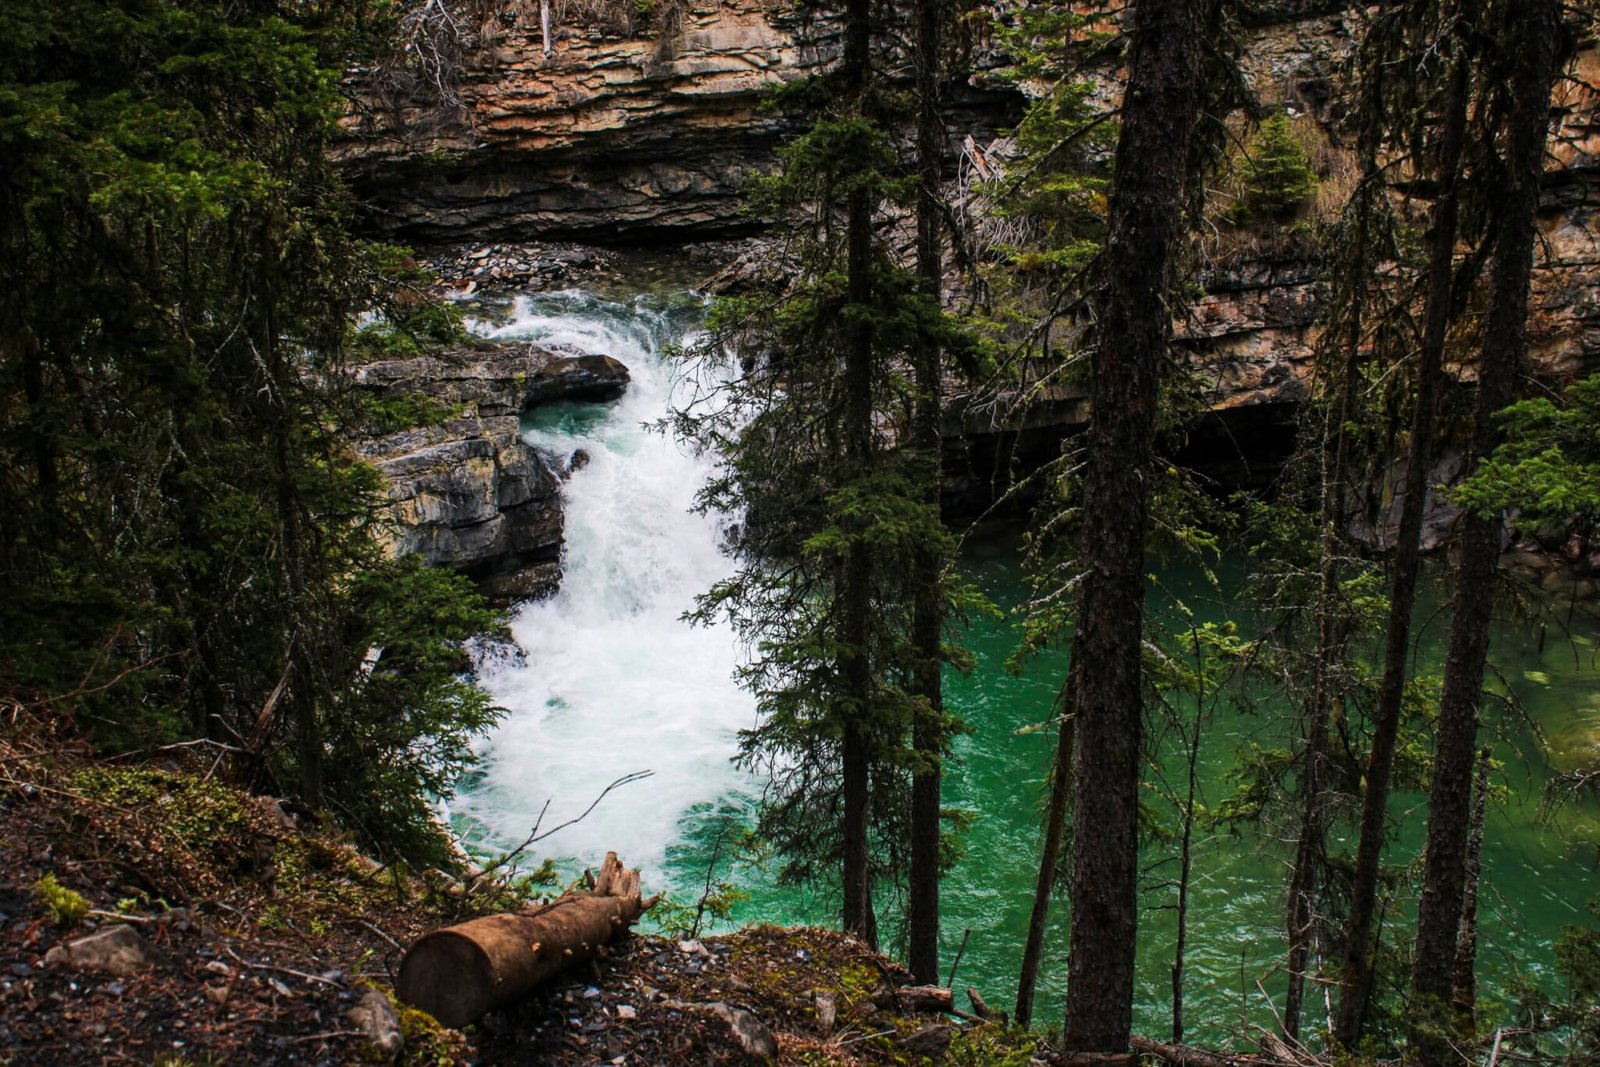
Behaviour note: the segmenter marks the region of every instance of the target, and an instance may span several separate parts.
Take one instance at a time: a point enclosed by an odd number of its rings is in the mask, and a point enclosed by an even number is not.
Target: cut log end
[[[594,959],[609,941],[627,929],[655,900],[641,899],[639,871],[624,868],[614,853],[609,853],[591,889],[573,889],[550,904],[523,911],[490,916],[426,935],[412,946],[401,963],[396,989],[401,1000],[434,1016],[442,1025],[457,1028],[478,1018],[491,1009],[513,1001],[572,964]]]
[[[403,1002],[427,1012],[446,1027],[458,1028],[481,1016],[494,1002],[493,966],[483,947],[469,936],[464,936],[456,927],[428,934],[414,944],[403,959],[396,982],[396,993]]]

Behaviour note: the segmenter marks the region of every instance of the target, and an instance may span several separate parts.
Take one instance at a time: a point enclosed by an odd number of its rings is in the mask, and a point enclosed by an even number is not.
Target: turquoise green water
[[[1551,815],[1541,807],[1547,743],[1561,764],[1592,756],[1600,728],[1600,673],[1593,633],[1547,634],[1541,653],[1536,633],[1507,626],[1497,636],[1493,658],[1499,674],[1510,682],[1527,719],[1494,712],[1506,737],[1495,744],[1509,801],[1491,810],[1487,829],[1480,927],[1481,995],[1503,1012],[1514,978],[1554,988],[1552,946],[1565,924],[1584,921],[1584,902],[1600,891],[1595,865],[1600,819],[1593,806],[1568,806]],[[973,821],[962,839],[963,855],[943,884],[943,967],[950,967],[965,930],[971,931],[956,985],[975,984],[992,1005],[1011,1006],[1036,869],[1045,774],[1053,754],[1054,730],[1033,728],[1047,716],[1065,667],[1065,654],[1045,654],[1021,677],[1002,669],[1017,643],[1015,620],[981,623],[966,634],[979,666],[969,675],[949,674],[946,698],[970,728],[956,743],[945,781],[945,805],[967,811]],[[1185,991],[1186,1036],[1218,1045],[1274,1020],[1271,1000],[1282,1008],[1283,888],[1290,847],[1268,830],[1201,831],[1195,836]],[[1136,1013],[1138,1031],[1165,1036],[1171,1027],[1170,969],[1176,930],[1176,845],[1145,847]],[[1229,789],[1225,778],[1245,744],[1285,745],[1268,700],[1250,714],[1224,704],[1201,737],[1200,803],[1217,803]],[[721,872],[752,895],[734,916],[738,921],[836,922],[831,895],[775,886],[770,871],[737,863]],[[1013,547],[1003,540],[970,548],[965,570],[996,603],[1013,607],[1024,593]],[[1052,917],[1035,1016],[1037,1026],[1058,1026],[1063,1008],[1067,907],[1059,900]],[[1403,865],[1416,857],[1424,832],[1423,796],[1399,793],[1391,806],[1401,828],[1385,862]],[[667,854],[673,883],[694,886],[704,880],[710,830]],[[1227,610],[1197,577],[1169,573],[1163,580],[1204,619],[1221,619]],[[1408,938],[1414,915],[1407,899],[1385,916],[1387,933]],[[1419,642],[1424,663],[1435,659],[1445,623],[1436,617]],[[1175,752],[1164,769],[1175,787],[1182,782],[1181,758]],[[1321,1022],[1323,1000],[1313,987],[1308,1008],[1314,1025]],[[1163,809],[1154,773],[1146,773],[1149,802]],[[702,811],[702,828],[716,822],[710,807]],[[1164,596],[1152,594],[1152,610],[1162,611]]]
[[[748,818],[754,783],[729,765],[737,730],[752,724],[753,701],[729,680],[742,655],[726,629],[689,630],[679,615],[730,569],[716,521],[687,514],[694,490],[712,469],[703,457],[643,427],[665,415],[675,385],[659,353],[694,325],[681,294],[645,298],[637,281],[617,295],[551,294],[500,308],[491,323],[501,336],[540,339],[618,355],[634,369],[634,382],[622,403],[551,410],[534,429],[559,457],[586,447],[594,461],[567,484],[565,579],[560,597],[523,607],[513,625],[527,658],[490,672],[491,690],[511,712],[485,747],[486,765],[451,806],[457,829],[490,850],[517,845],[551,799],[547,827],[579,815],[596,790],[597,769],[654,772],[540,847],[572,873],[614,849],[682,903],[699,898],[723,817]],[[1540,796],[1551,771],[1600,762],[1600,666],[1593,627],[1572,638],[1522,625],[1502,629],[1492,655],[1526,719],[1493,710],[1508,802],[1492,810],[1486,844],[1480,956],[1484,996],[1502,1001],[1519,977],[1552,987],[1552,944],[1599,890],[1600,813],[1591,803],[1543,816]],[[1054,731],[1033,728],[1047,718],[1066,665],[1063,653],[1041,655],[1022,676],[1002,670],[1018,641],[1015,620],[984,620],[965,635],[979,663],[971,675],[947,677],[947,702],[968,723],[946,772],[944,801],[971,817],[960,859],[943,883],[945,969],[970,929],[956,984],[979,987],[992,1005],[1010,1008],[1036,869],[1044,778],[1053,753]],[[1203,831],[1195,844],[1186,1001],[1189,1038],[1215,1046],[1273,1022],[1272,1001],[1282,1003],[1282,897],[1290,846],[1268,829],[1234,834]],[[1157,842],[1144,855],[1136,1025],[1145,1034],[1169,1033],[1175,849]],[[1287,745],[1269,692],[1253,711],[1222,705],[1203,734],[1200,763],[1201,804],[1217,803],[1242,747]],[[836,893],[776,886],[770,869],[722,856],[713,875],[750,893],[733,922],[836,922]],[[962,565],[994,602],[1013,608],[1024,595],[1014,543],[996,540],[971,544]],[[1034,1021],[1047,1027],[1061,1020],[1067,919],[1064,903],[1053,914]],[[1150,604],[1158,614],[1172,592],[1188,600],[1202,622],[1229,611],[1196,575],[1169,571]],[[1387,859],[1398,867],[1414,861],[1424,831],[1422,797],[1400,794],[1391,806],[1402,827]],[[1429,607],[1419,647],[1424,666],[1437,662],[1444,617]],[[1413,915],[1403,901],[1385,914],[1386,933],[1408,936]],[[893,931],[898,919],[887,901],[880,908],[880,927]],[[1169,782],[1181,781],[1176,754],[1163,767]],[[1163,814],[1171,810],[1154,787],[1146,798]],[[1320,1000],[1314,989],[1307,1010],[1320,1022]]]

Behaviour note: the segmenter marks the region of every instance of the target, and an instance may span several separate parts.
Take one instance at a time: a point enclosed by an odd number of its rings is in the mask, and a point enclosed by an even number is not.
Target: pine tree
[[[1126,1049],[1131,1027],[1137,912],[1138,795],[1142,702],[1140,666],[1144,592],[1144,553],[1160,375],[1170,331],[1170,315],[1153,311],[1168,306],[1173,248],[1178,240],[1202,85],[1202,52],[1207,6],[1199,0],[1144,0],[1133,15],[1129,72],[1110,196],[1108,233],[1098,310],[1083,498],[1082,557],[1088,566],[1080,585],[1072,650],[1076,731],[1071,943],[1065,1043],[1076,1051],[1121,1053]]]
[[[878,937],[873,892],[885,878],[904,879],[916,847],[921,919],[928,917],[929,859],[937,872],[937,766],[947,732],[936,683],[950,579],[943,572],[954,545],[939,516],[936,388],[924,387],[940,370],[940,356],[965,346],[939,307],[936,284],[897,263],[874,229],[884,210],[904,210],[922,184],[891,133],[906,115],[872,69],[874,50],[867,5],[851,0],[844,13],[846,50],[836,70],[786,89],[779,103],[815,118],[811,129],[780,151],[782,171],[758,190],[758,210],[784,218],[798,235],[790,252],[798,272],[760,295],[724,302],[713,314],[712,333],[740,352],[741,374],[718,389],[724,405],[683,413],[682,428],[717,448],[726,467],[701,498],[704,507],[745,512],[738,573],[701,598],[699,617],[726,613],[753,647],[741,680],[757,695],[761,722],[741,738],[744,762],[773,776],[757,828],[784,856],[784,879],[841,884],[843,926],[872,943]],[[926,964],[929,926],[919,924],[919,963]],[[912,779],[921,779],[920,801],[913,804]]]
[[[1435,747],[1434,775],[1430,792],[1426,860],[1411,981],[1411,1040],[1422,1064],[1439,1067],[1458,1058],[1447,1037],[1454,1028],[1450,1007],[1466,884],[1473,767],[1502,527],[1499,513],[1469,513],[1463,529]],[[1505,181],[1498,196],[1489,298],[1479,372],[1477,408],[1469,459],[1487,457],[1497,445],[1499,413],[1513,401],[1526,347],[1526,326],[1552,81],[1557,73],[1560,15],[1556,2],[1537,0],[1510,10],[1498,4],[1498,36],[1507,42],[1509,98],[1503,106],[1506,131]]]
[[[1335,1037],[1347,1049],[1355,1049],[1362,1033],[1373,983],[1372,957],[1381,856],[1386,839],[1387,808],[1409,666],[1411,618],[1420,574],[1422,521],[1433,455],[1442,362],[1448,327],[1454,315],[1455,256],[1458,238],[1471,64],[1459,31],[1462,22],[1447,18],[1444,39],[1433,43],[1448,57],[1438,109],[1440,128],[1431,152],[1431,168],[1438,194],[1433,206],[1424,284],[1424,320],[1416,373],[1403,494],[1391,562],[1391,586],[1382,675],[1374,717],[1372,745],[1366,772],[1359,843],[1352,883]]]
[[[369,846],[439,859],[439,833],[421,807],[426,789],[444,789],[471,755],[464,736],[493,716],[481,693],[455,686],[460,662],[439,652],[494,617],[456,580],[432,586],[437,613],[405,644],[383,625],[383,585],[415,591],[422,580],[385,562],[374,524],[383,502],[377,472],[354,460],[340,427],[354,420],[337,372],[352,319],[386,282],[348,229],[347,205],[326,146],[342,105],[337,82],[364,36],[361,5],[152,0],[139,4],[67,0],[0,8],[0,362],[0,685],[115,751],[141,751],[182,738],[216,742],[236,750],[234,772],[252,786],[350,809],[393,798],[403,815],[366,821]],[[362,735],[409,747],[431,733],[441,738],[429,762],[385,755],[378,765],[335,760],[374,754]],[[390,647],[370,677],[363,663],[376,640]]]

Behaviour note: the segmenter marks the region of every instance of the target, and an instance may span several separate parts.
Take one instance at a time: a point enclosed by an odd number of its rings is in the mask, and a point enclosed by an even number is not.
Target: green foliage
[[[1316,194],[1318,181],[1287,114],[1278,111],[1266,120],[1252,140],[1240,164],[1240,174],[1243,190],[1233,221],[1243,223],[1254,219],[1280,221],[1290,216]]]
[[[709,319],[712,340],[697,353],[719,378],[721,352],[736,351],[743,372],[717,387],[718,401],[679,413],[679,429],[714,447],[725,464],[701,495],[701,507],[742,513],[740,570],[699,599],[697,619],[728,617],[753,649],[740,681],[758,699],[759,723],[741,736],[742,760],[773,777],[757,821],[756,835],[782,855],[781,880],[828,883],[836,879],[843,854],[843,753],[847,742],[860,745],[869,768],[873,878],[889,882],[905,865],[913,718],[928,709],[912,692],[916,671],[925,665],[910,635],[914,598],[926,591],[948,608],[973,599],[960,583],[946,576],[928,591],[917,566],[927,552],[948,560],[955,544],[928,489],[939,459],[904,443],[920,401],[908,371],[931,345],[957,362],[979,360],[978,349],[868,226],[854,225],[855,257],[851,257],[852,204],[893,212],[914,200],[917,176],[892,132],[912,114],[908,100],[871,79],[852,85],[843,70],[784,86],[772,106],[806,116],[812,125],[780,150],[781,171],[751,187],[752,208],[789,224],[798,273],[762,291],[715,304]]]
[[[114,751],[136,753],[181,737],[221,739],[244,751],[239,770],[260,787],[363,814],[368,840],[414,839],[423,792],[444,790],[470,731],[489,721],[487,709],[429,641],[460,642],[468,611],[415,620],[423,637],[396,640],[386,619],[400,612],[379,587],[428,603],[437,589],[386,562],[373,525],[383,502],[378,474],[354,459],[342,428],[363,421],[359,400],[335,387],[358,312],[380,317],[371,341],[404,347],[461,340],[460,309],[424,298],[425,277],[401,248],[363,245],[348,235],[348,203],[325,147],[342,107],[340,74],[371,41],[363,3],[65,0],[0,6],[0,320],[0,684]],[[372,803],[404,793],[414,798],[396,822],[372,818]],[[372,413],[397,423],[432,413],[404,406]],[[365,649],[381,639],[394,666],[366,664]],[[332,760],[371,760],[372,766],[323,773]]]
[[[1003,173],[981,187],[993,200],[997,216],[1022,224],[1017,236],[1000,245],[1007,269],[1026,275],[1039,273],[1045,282],[1056,281],[1083,268],[1098,251],[1104,237],[1108,158],[1117,131],[1111,115],[1092,106],[1093,84],[1084,62],[1094,46],[1108,38],[1110,33],[1093,18],[1061,8],[1048,7],[1022,10],[1014,26],[1000,30],[999,39],[1016,62],[1013,75],[1030,98],[1022,120],[1013,132],[1015,156],[1003,162]]]
[[[466,407],[460,404],[448,404],[427,394],[382,394],[370,392],[357,393],[358,418],[374,433],[387,434],[409,429],[435,425],[462,414]]]
[[[53,922],[62,927],[76,926],[89,912],[89,903],[82,895],[60,884],[52,872],[43,876],[32,887],[32,894],[50,915]]]
[[[1564,404],[1541,396],[1514,404],[1502,413],[1505,439],[1499,448],[1454,491],[1455,500],[1472,510],[1489,515],[1514,506],[1531,519],[1563,521],[1580,516],[1592,525],[1600,515],[1600,375],[1576,383],[1568,389]]]
[[[365,665],[334,698],[325,717],[329,799],[344,821],[381,853],[449,867],[452,853],[435,813],[435,800],[452,796],[457,779],[478,760],[470,745],[473,736],[487,730],[503,713],[472,680],[464,642],[475,635],[504,629],[502,616],[486,606],[467,579],[410,557],[364,571],[352,581],[350,630],[353,648],[366,651]]]

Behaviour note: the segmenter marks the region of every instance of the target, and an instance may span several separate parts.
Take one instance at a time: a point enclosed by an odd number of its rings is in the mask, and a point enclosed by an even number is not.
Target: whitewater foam
[[[589,406],[556,407],[525,428],[526,440],[560,457],[582,448],[591,458],[563,487],[566,531],[562,588],[555,597],[521,606],[511,626],[523,657],[480,664],[480,680],[508,715],[481,744],[482,770],[451,805],[451,816],[465,837],[492,849],[511,847],[526,837],[548,799],[542,825],[548,829],[580,814],[607,783],[628,772],[650,770],[653,776],[617,790],[581,821],[541,843],[537,857],[552,856],[572,866],[596,864],[608,848],[662,880],[669,846],[693,835],[695,820],[722,801],[751,794],[752,780],[732,765],[739,729],[753,725],[754,701],[731,680],[740,659],[740,642],[725,623],[701,628],[681,620],[697,596],[731,573],[735,563],[720,550],[722,530],[716,517],[692,514],[695,495],[713,472],[712,460],[651,426],[668,414],[679,380],[663,349],[688,337],[694,326],[679,309],[645,298],[622,304],[577,291],[518,298],[509,320],[478,331],[497,339],[529,339],[617,357],[629,366],[633,380],[624,396],[601,414]]]

